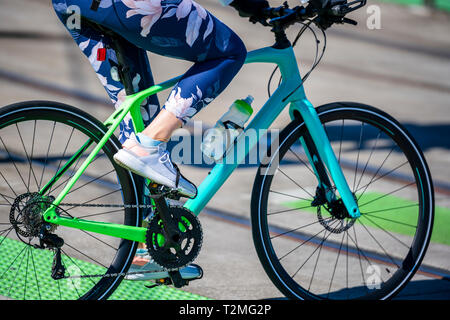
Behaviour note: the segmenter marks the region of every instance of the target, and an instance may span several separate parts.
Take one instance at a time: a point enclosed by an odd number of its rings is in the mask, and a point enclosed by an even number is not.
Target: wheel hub
[[[334,201],[330,204],[325,205],[317,207],[317,214],[319,222],[324,228],[330,232],[335,233],[341,233],[347,230],[352,227],[356,219],[350,216],[341,199]],[[321,207],[325,208],[327,212],[331,217],[323,217]]]

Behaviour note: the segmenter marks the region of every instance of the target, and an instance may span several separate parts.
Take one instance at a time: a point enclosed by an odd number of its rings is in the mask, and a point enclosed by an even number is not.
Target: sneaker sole
[[[164,279],[169,278],[169,274],[165,271],[161,271],[161,272],[144,273],[138,274],[140,273],[125,276],[126,281],[127,280],[136,281],[142,281],[153,280]],[[199,279],[202,275],[202,271],[201,273],[200,269],[198,273],[189,272],[191,273],[183,273],[183,271],[180,272],[182,277],[182,279],[187,280]],[[135,272],[140,272],[138,271],[132,271]]]

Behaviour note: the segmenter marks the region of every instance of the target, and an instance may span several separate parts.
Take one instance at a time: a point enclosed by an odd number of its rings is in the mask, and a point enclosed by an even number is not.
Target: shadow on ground
[[[450,300],[450,279],[430,279],[428,280],[420,280],[411,282],[397,295],[396,300],[409,300],[413,299],[422,300]]]
[[[405,287],[393,300],[450,300],[450,279],[428,279],[426,280],[420,280],[409,282]],[[331,293],[330,297],[333,296],[337,299],[345,299],[346,296],[354,294],[355,295],[362,292],[367,290],[366,287],[357,287],[349,290],[335,292]],[[281,297],[279,298],[270,298],[267,300],[285,300],[288,298]]]

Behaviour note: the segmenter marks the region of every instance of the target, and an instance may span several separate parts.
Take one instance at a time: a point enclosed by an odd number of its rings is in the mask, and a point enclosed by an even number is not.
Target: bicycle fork
[[[289,111],[292,119],[301,116],[307,128],[307,134],[299,140],[302,145],[319,183],[319,187],[324,186],[326,193],[326,201],[331,202],[336,199],[335,193],[330,189],[331,183],[326,172],[327,168],[345,207],[350,217],[357,218],[361,215],[354,196],[349,187],[339,163],[332,148],[324,128],[321,123],[318,115],[315,109],[307,99],[304,98],[299,100],[292,100]]]

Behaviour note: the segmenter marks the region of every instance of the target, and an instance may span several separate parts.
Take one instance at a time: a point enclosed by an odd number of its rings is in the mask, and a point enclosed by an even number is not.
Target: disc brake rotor
[[[351,226],[352,227],[356,219],[347,218],[343,216],[332,216],[327,210],[328,217],[324,217],[321,211],[321,209],[319,205],[317,208],[317,215],[319,223],[327,230],[332,233],[341,233],[348,230]]]

